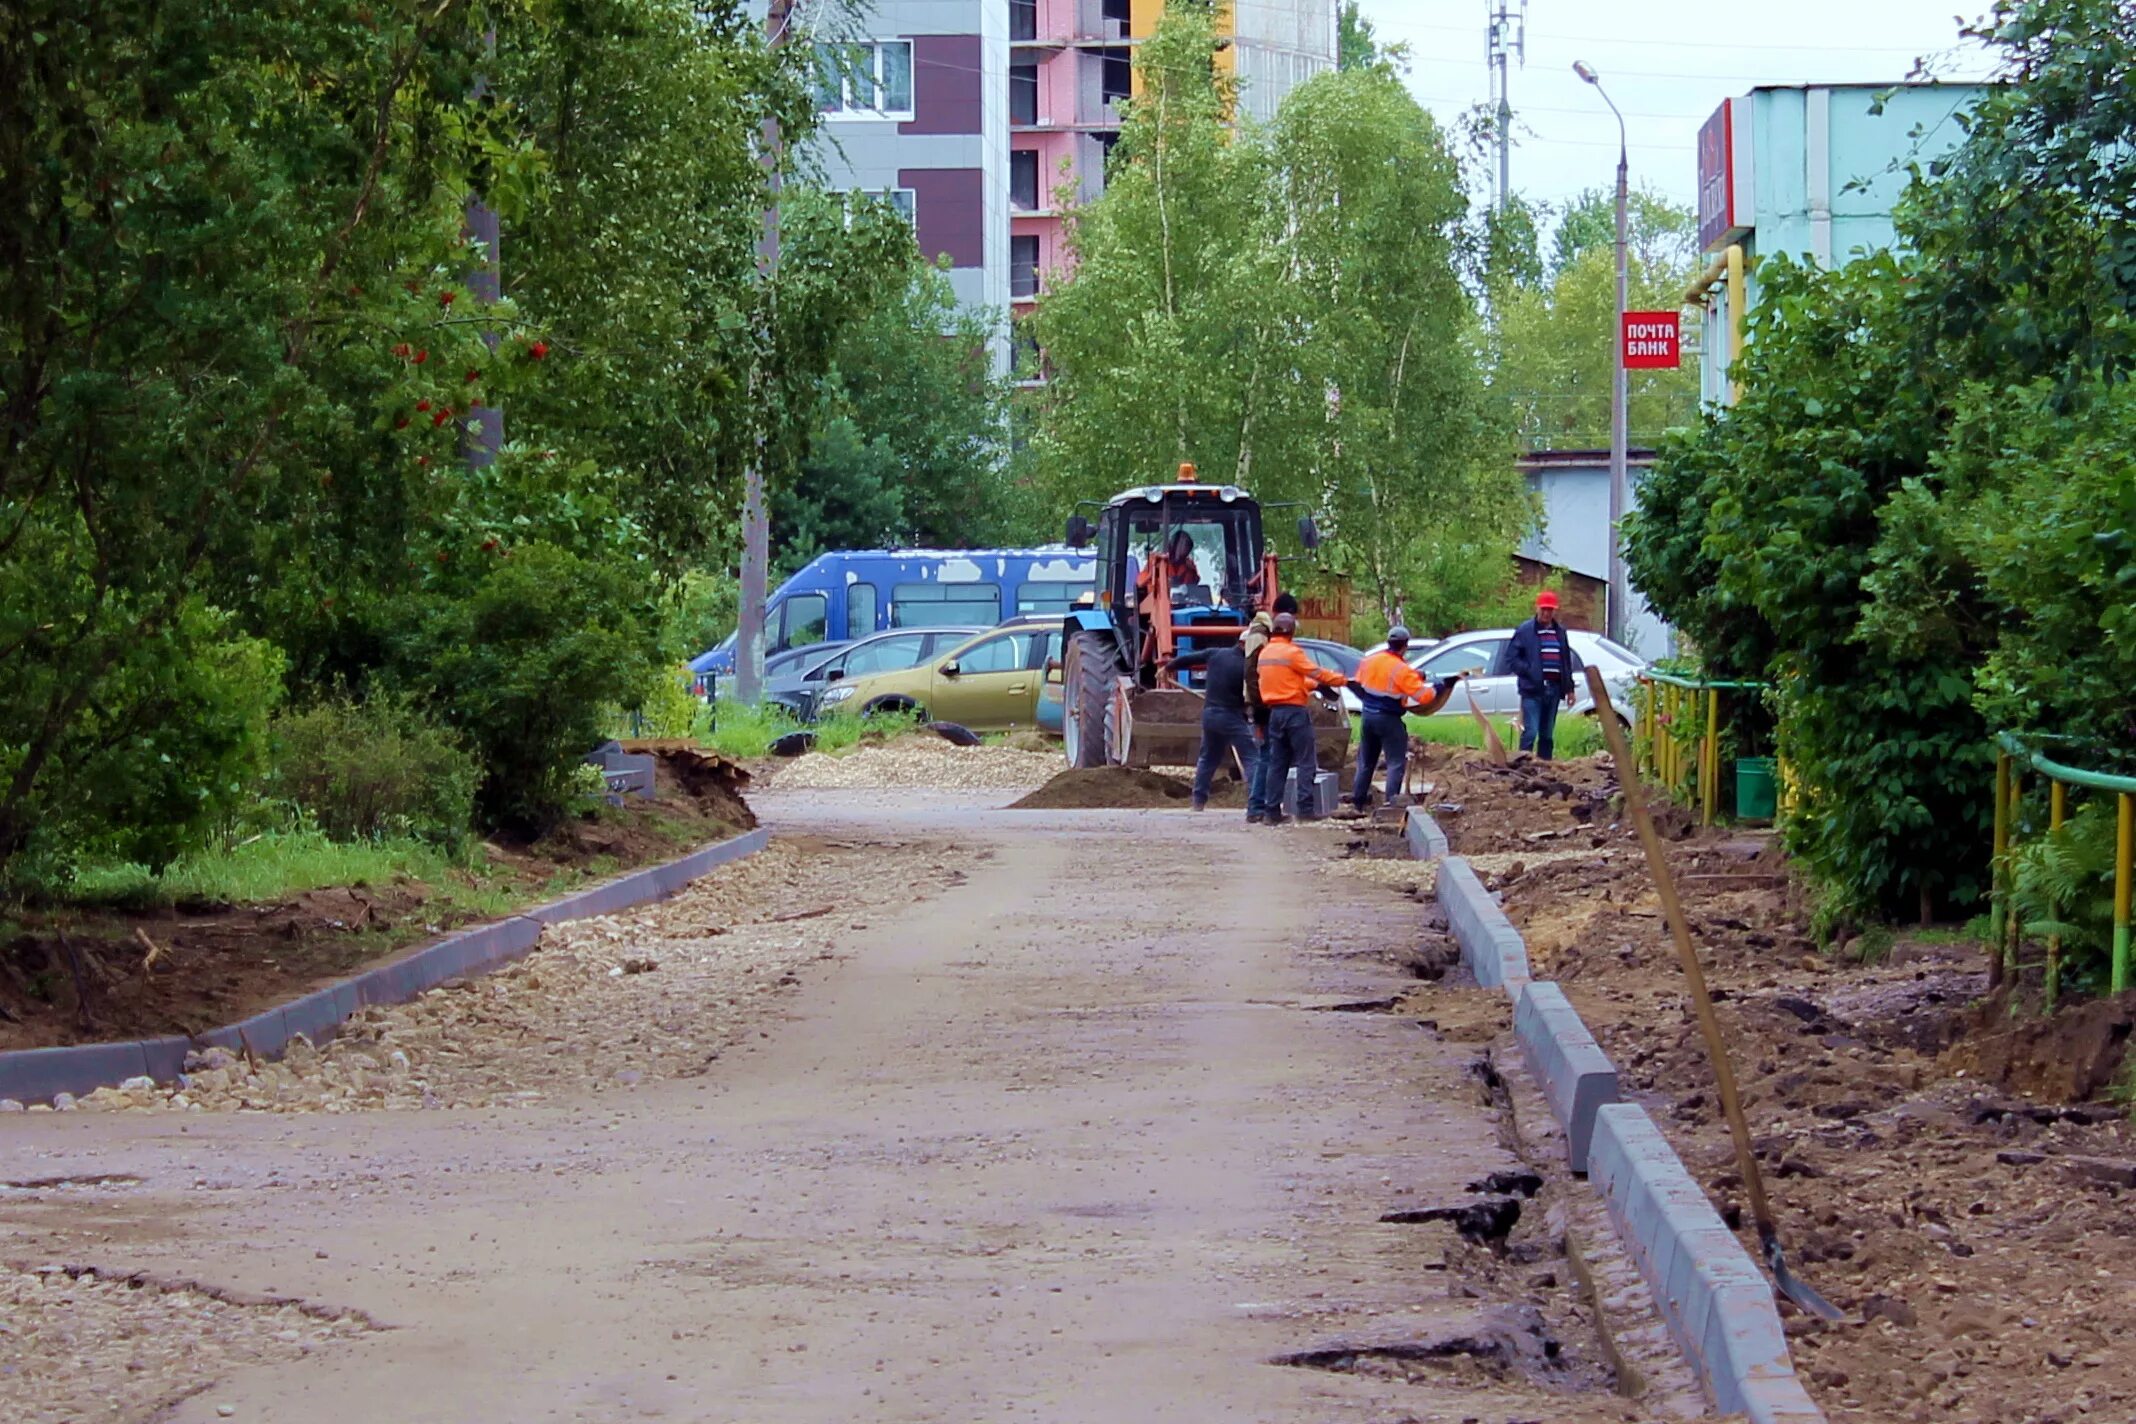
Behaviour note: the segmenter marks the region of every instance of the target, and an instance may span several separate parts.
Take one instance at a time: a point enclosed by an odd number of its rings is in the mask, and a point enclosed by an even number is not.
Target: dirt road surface
[[[1334,873],[1324,830],[1269,831],[1190,812],[1001,812],[924,794],[796,792],[761,799],[775,833],[821,846],[828,883],[798,892],[784,872],[775,902],[726,911],[759,924],[837,898],[838,913],[778,926],[792,938],[820,923],[819,952],[779,960],[784,993],[737,1000],[707,976],[642,975],[666,1032],[685,1033],[700,998],[730,1016],[699,1036],[727,1045],[688,1075],[541,1074],[540,1061],[597,1057],[656,1017],[620,995],[533,1054],[524,1015],[464,1024],[460,1056],[510,1044],[537,1100],[488,1084],[477,1102],[330,1112],[169,1111],[23,1115],[0,1122],[0,1416],[15,1420],[621,1421],[1338,1420],[1606,1421],[1645,1417],[1613,1395],[1564,1270],[1526,1269],[1444,1225],[1383,1225],[1384,1211],[1465,1199],[1467,1183],[1517,1165],[1469,1068],[1472,1052],[1393,1014],[1337,1011],[1405,988],[1392,959],[1418,915],[1396,884]],[[722,934],[700,902],[625,922],[654,959]]]

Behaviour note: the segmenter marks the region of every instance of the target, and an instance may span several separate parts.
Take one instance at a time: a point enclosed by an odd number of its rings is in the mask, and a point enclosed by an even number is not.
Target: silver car
[[[1515,678],[1503,668],[1513,629],[1491,629],[1458,633],[1436,643],[1420,657],[1410,659],[1428,681],[1465,672],[1470,674],[1467,687],[1484,713],[1511,717],[1520,714],[1520,701]],[[1638,674],[1648,666],[1637,654],[1595,632],[1568,628],[1571,645],[1584,664],[1599,668],[1620,717],[1629,723],[1632,693]],[[1572,712],[1591,715],[1595,707],[1583,676],[1578,683]],[[1469,715],[1469,697],[1458,691],[1436,715]]]

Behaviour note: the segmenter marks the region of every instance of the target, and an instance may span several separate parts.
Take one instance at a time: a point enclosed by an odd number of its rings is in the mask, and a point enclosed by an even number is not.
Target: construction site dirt
[[[625,870],[674,858],[693,847],[748,829],[755,821],[742,795],[749,778],[738,765],[692,746],[670,743],[633,743],[655,756],[655,796],[574,815],[537,840],[494,840],[482,849],[487,867],[479,881],[459,870],[445,869],[445,882],[424,883],[401,875],[388,882],[321,888],[266,905],[189,901],[168,905],[27,905],[10,911],[0,950],[0,1050],[201,1032],[236,1020],[351,973],[397,950],[493,913],[480,907],[499,901],[526,903]]]
[[[30,1421],[326,1418],[406,1424],[495,1418],[898,1421],[1245,1419],[1610,1424],[1689,1415],[1625,1397],[1549,1198],[1563,1175],[1521,1157],[1471,1041],[1398,1011],[1430,932],[1427,866],[1344,856],[1346,829],[1264,830],[1188,811],[1006,811],[1007,794],[832,790],[761,796],[774,844],[659,906],[565,928],[517,966],[367,1019],[329,1048],[265,1066],[219,1065],[194,1093],[117,1094],[103,1110],[13,1116],[0,1201],[1,1417]],[[1152,856],[1212,873],[1148,877]]]
[[[2053,1018],[1987,995],[1985,950],[1957,930],[1878,936],[1832,952],[1813,943],[1804,895],[1768,834],[1697,828],[1682,808],[1669,808],[1669,857],[1714,994],[1791,1265],[1848,1314],[1845,1323],[1824,1326],[1782,1305],[1799,1372],[1835,1422],[1965,1421],[1969,1424],[2047,1424],[2136,1417],[2136,1361],[2116,1346],[2136,1285],[2136,1151],[2124,1107],[2097,1099],[2117,1073],[2133,1010],[2128,1000],[2075,1003]],[[1456,853],[1469,854],[1525,938],[1535,974],[1557,980],[1618,1066],[1627,1096],[1645,1105],[1731,1224],[1742,1227],[1742,1185],[1644,855],[1618,814],[1608,760],[1498,768],[1466,753],[1435,759],[1426,779]]]

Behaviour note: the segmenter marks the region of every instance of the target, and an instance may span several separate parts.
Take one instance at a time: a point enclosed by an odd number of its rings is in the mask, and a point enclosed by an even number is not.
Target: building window
[[[1010,118],[1013,125],[1034,125],[1038,124],[1038,64],[1033,63],[1015,63],[1010,66]]]
[[[1036,40],[1037,34],[1037,0],[1010,0],[1009,10],[1010,24],[1010,38],[1012,42]]]
[[[916,222],[916,205],[915,190],[908,188],[888,188],[884,189],[860,189],[848,190],[846,220],[849,227],[857,199],[871,199],[886,202],[898,212],[909,224]]]
[[[1039,210],[1041,206],[1039,194],[1039,154],[1034,150],[1014,150],[1010,156],[1010,201],[1013,208],[1026,212]]]
[[[885,40],[851,44],[821,45],[817,47],[817,99],[821,112],[848,117],[874,117],[908,119],[913,118],[913,73],[912,46],[909,41]]]
[[[1010,274],[1011,296],[1015,299],[1035,299],[1039,294],[1040,238],[1035,235],[1013,235],[1010,240]]]

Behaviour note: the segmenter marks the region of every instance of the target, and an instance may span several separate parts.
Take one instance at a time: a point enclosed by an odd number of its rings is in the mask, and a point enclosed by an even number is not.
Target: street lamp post
[[[1628,373],[1624,363],[1623,333],[1628,294],[1627,210],[1628,206],[1628,146],[1623,115],[1602,87],[1598,73],[1583,60],[1574,64],[1576,74],[1599,93],[1617,119],[1620,132],[1620,151],[1616,174],[1615,213],[1616,319],[1613,335],[1612,435],[1608,515],[1610,533],[1609,582],[1606,625],[1609,638],[1622,643],[1629,587],[1623,557],[1622,524],[1627,504]]]

